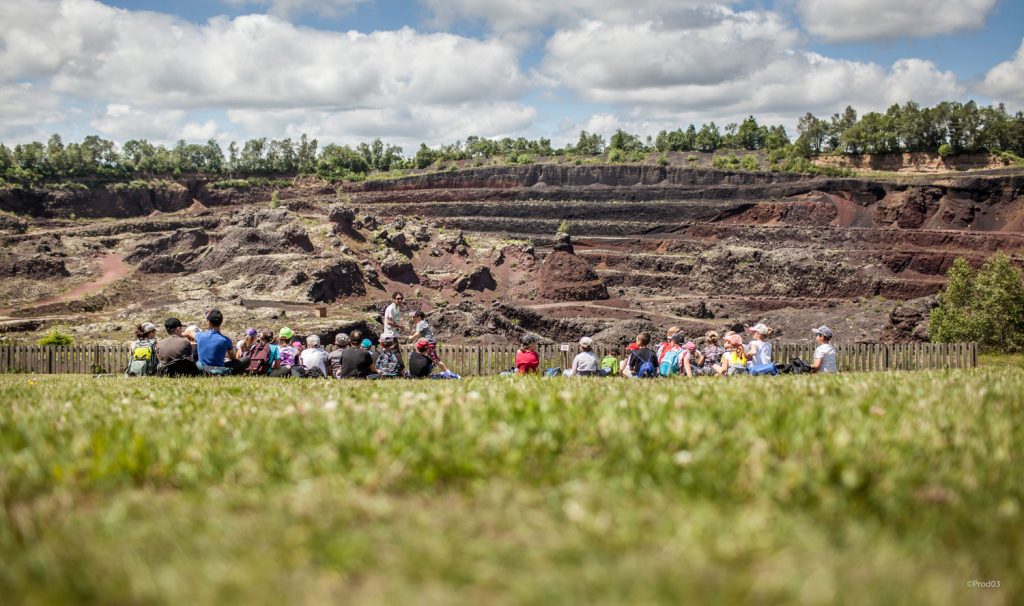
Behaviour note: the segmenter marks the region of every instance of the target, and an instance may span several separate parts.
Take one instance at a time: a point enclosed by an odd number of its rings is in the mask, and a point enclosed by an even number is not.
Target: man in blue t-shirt
[[[238,359],[233,342],[219,331],[223,321],[222,311],[213,308],[206,314],[208,330],[197,333],[196,339],[199,362],[198,366],[206,372],[213,374],[243,373],[249,362],[248,358]]]

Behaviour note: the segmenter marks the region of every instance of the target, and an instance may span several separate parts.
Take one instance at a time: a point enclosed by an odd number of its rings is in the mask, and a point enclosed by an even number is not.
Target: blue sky
[[[371,0],[24,0],[0,5],[0,138],[8,143],[45,138],[54,131],[74,140],[92,132],[119,141],[137,137],[160,141],[299,136],[303,131],[324,141],[351,143],[379,136],[412,151],[420,143],[452,142],[470,135],[548,137],[562,145],[583,129],[609,134],[619,127],[644,135],[706,121],[727,124],[751,114],[794,131],[797,118],[807,111],[826,116],[850,104],[863,113],[911,100],[928,105],[944,99],[1004,102],[1012,112],[1024,108],[1024,3],[1005,0],[803,0],[754,1],[698,0]]]

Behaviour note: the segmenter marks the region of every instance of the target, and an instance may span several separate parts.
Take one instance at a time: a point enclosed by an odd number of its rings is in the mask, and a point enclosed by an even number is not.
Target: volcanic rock
[[[160,254],[148,257],[144,259],[139,263],[138,268],[140,272],[150,274],[171,274],[182,273],[186,271],[185,265],[173,256]]]
[[[551,253],[544,260],[540,271],[541,295],[549,300],[568,301],[581,301],[605,299],[609,297],[607,288],[584,258],[560,251]]]
[[[0,212],[0,230],[16,233],[24,233],[28,228],[28,222],[10,214]]]
[[[489,268],[485,266],[479,266],[470,273],[462,276],[456,281],[455,286],[456,291],[461,292],[468,290],[482,291],[487,290],[496,290],[497,284]]]
[[[312,283],[307,294],[308,299],[315,302],[332,302],[342,297],[355,296],[362,296],[366,294],[365,281],[364,275],[356,261],[351,259],[334,260],[311,272]]]
[[[17,276],[37,280],[66,277],[71,275],[62,259],[40,254],[27,257],[22,257],[10,255],[0,261],[0,276]]]
[[[388,278],[395,281],[407,284],[414,284],[419,283],[419,279],[411,262],[406,258],[392,254],[387,257],[381,264],[381,272]]]
[[[570,234],[563,232],[558,232],[555,237],[555,242],[553,246],[553,252],[564,252],[570,254],[574,254],[574,249],[572,244]]]

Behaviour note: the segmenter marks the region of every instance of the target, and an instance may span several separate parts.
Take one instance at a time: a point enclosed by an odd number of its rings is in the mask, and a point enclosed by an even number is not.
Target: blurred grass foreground
[[[1024,368],[1015,361],[970,371],[661,381],[484,379],[443,382],[268,381],[255,379],[191,380],[0,376],[0,553],[0,603],[209,604],[431,603],[492,604],[752,603],[757,604],[1000,604],[1016,602],[1024,588],[1024,472]],[[995,580],[1000,587],[971,586]]]

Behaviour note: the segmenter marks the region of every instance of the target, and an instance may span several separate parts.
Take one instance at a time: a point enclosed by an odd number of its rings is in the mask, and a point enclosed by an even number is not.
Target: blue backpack
[[[681,348],[667,353],[659,366],[659,372],[661,376],[670,376],[678,374],[680,369],[680,359],[681,355],[685,350]]]
[[[648,351],[648,356],[646,360],[641,359],[635,352],[632,354],[642,360],[635,376],[638,378],[654,378],[658,377],[657,355],[653,352]]]

